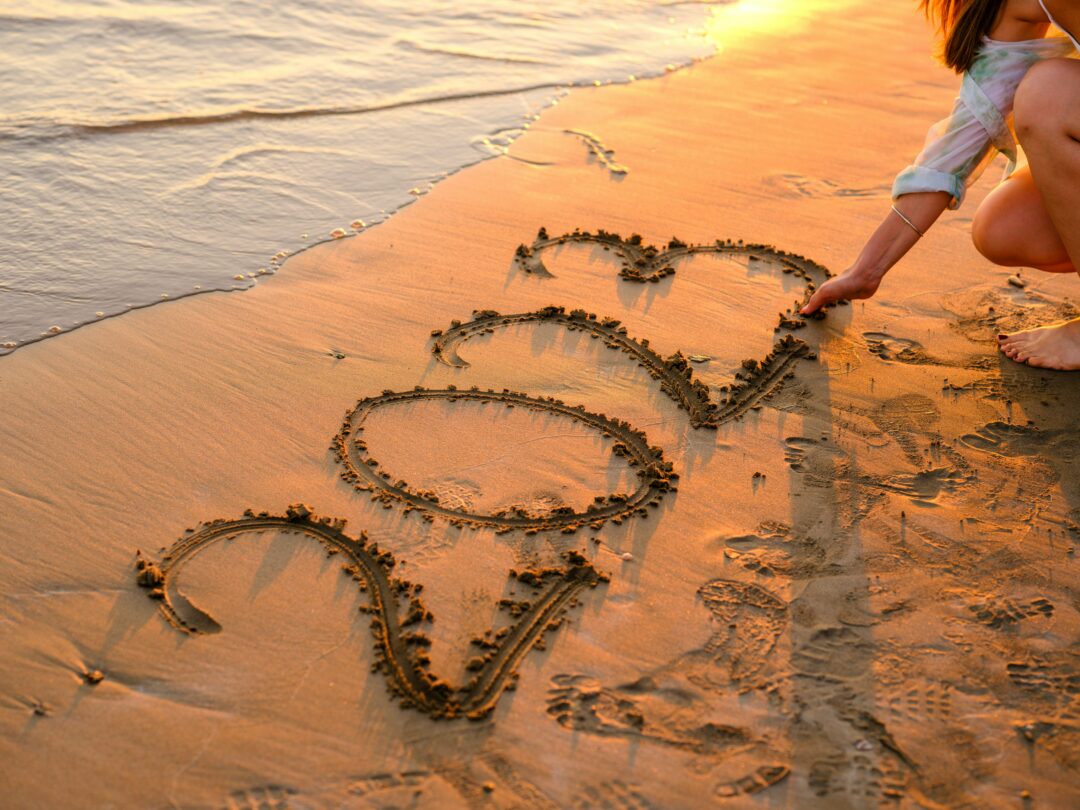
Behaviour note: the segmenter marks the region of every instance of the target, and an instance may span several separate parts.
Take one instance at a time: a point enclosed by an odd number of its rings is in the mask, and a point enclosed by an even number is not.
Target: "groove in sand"
[[[708,385],[694,378],[689,360],[679,351],[666,358],[650,348],[647,340],[636,340],[628,335],[626,327],[617,319],[600,317],[579,308],[566,313],[565,307],[549,306],[536,311],[504,315],[492,310],[474,310],[472,321],[463,323],[455,321],[449,329],[433,331],[432,352],[439,361],[452,367],[468,367],[468,363],[459,356],[457,348],[472,337],[493,332],[497,329],[525,323],[549,323],[563,326],[570,331],[582,331],[600,338],[605,346],[628,354],[655,379],[659,380],[662,391],[689,415],[691,425],[696,428],[713,428],[738,418],[773,395],[793,372],[792,367],[799,358],[814,356],[806,343],[788,334],[774,344],[773,350],[761,361],[745,360],[732,385],[722,387],[720,402],[713,402]]]
[[[616,233],[599,230],[595,234],[579,230],[556,237],[550,237],[542,226],[532,245],[520,244],[516,251],[515,262],[524,272],[551,275],[543,263],[542,254],[550,247],[567,244],[596,244],[614,253],[621,261],[620,277],[631,282],[659,282],[662,278],[675,273],[673,261],[696,254],[709,254],[721,256],[744,257],[751,261],[762,261],[767,259],[780,265],[784,274],[792,274],[806,283],[805,303],[816,289],[817,285],[831,277],[831,273],[823,266],[805,257],[763,244],[717,240],[713,243],[701,244],[690,244],[673,237],[663,249],[645,243],[640,235],[634,234],[625,238]],[[791,328],[799,328],[795,325],[782,324]],[[824,315],[810,316],[818,319]]]
[[[476,676],[460,687],[438,679],[429,669],[430,660],[425,651],[431,641],[419,631],[404,629],[435,620],[418,596],[422,588],[392,575],[396,561],[393,554],[369,543],[364,532],[355,539],[344,532],[345,520],[317,517],[308,507],[295,503],[282,515],[245,513],[243,519],[210,521],[176,542],[157,563],[138,555],[137,580],[160,605],[161,614],[176,630],[193,635],[220,632],[220,624],[181,594],[177,581],[181,568],[206,547],[242,534],[274,530],[299,534],[322,544],[330,553],[343,555],[342,572],[354,579],[370,601],[360,611],[370,613],[377,661],[372,669],[384,672],[389,689],[405,708],[414,708],[436,718],[483,718],[494,709],[503,691],[514,688],[517,666],[531,647],[542,646],[543,633],[560,625],[562,616],[582,590],[609,580],[578,552],[564,553],[565,567],[511,572],[512,577],[535,592],[531,600],[516,601],[505,599],[498,604],[517,620],[494,635],[488,633],[471,641],[483,653],[470,660],[466,668]]]
[[[416,389],[406,392],[384,391],[381,395],[362,399],[347,413],[340,432],[335,436],[331,449],[343,467],[341,477],[360,491],[372,491],[372,498],[388,506],[395,502],[404,504],[404,511],[422,510],[429,521],[435,515],[449,519],[452,523],[494,527],[497,531],[561,529],[568,534],[586,524],[598,529],[608,519],[620,520],[635,514],[648,515],[648,506],[657,506],[664,492],[673,490],[678,475],[672,472],[672,464],[664,460],[662,448],[650,446],[646,435],[625,422],[550,398],[540,398],[517,392],[473,389],[459,390],[451,386],[446,389]],[[637,467],[638,487],[628,495],[617,493],[597,497],[584,511],[576,512],[567,505],[541,517],[531,516],[521,510],[509,509],[490,514],[481,514],[441,506],[435,492],[414,490],[403,480],[394,481],[369,454],[367,445],[360,436],[367,418],[376,409],[391,405],[428,400],[466,401],[515,407],[567,417],[616,440],[613,452],[626,458],[629,465]]]

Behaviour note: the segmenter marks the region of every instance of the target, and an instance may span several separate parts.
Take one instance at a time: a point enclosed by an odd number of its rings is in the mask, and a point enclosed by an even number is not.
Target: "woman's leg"
[[[984,257],[995,264],[1010,267],[1030,267],[1051,272],[1076,272],[1065,247],[1047,210],[1028,166],[1024,166],[1014,173],[987,196],[977,209],[972,227],[972,237],[976,248]]]
[[[1080,268],[1080,60],[1053,59],[1034,65],[1017,91],[1014,110],[1018,135],[1028,157],[1032,177],[1050,218],[1073,267]],[[1065,370],[1080,370],[1080,318],[1070,321],[998,337],[1002,351],[1012,359],[1035,366]]]

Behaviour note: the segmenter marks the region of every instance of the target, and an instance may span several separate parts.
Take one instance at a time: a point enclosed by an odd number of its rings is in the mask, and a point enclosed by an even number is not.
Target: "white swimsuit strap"
[[[1063,31],[1069,38],[1078,51],[1080,51],[1080,43],[1075,37],[1056,22],[1044,3],[1044,0],[1037,0],[1052,24]]]

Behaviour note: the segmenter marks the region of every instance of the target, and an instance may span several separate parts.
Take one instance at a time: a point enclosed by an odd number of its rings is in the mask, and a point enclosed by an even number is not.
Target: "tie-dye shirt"
[[[1014,97],[1021,80],[1033,64],[1046,58],[1066,56],[1075,51],[1070,38],[1056,36],[1041,39],[1009,42],[986,38],[970,68],[964,75],[959,96],[949,117],[931,127],[923,149],[914,162],[897,176],[892,189],[893,199],[907,193],[945,191],[952,195],[951,208],[959,207],[967,190],[999,152],[1009,159],[1007,174],[1015,168],[1017,158],[1016,143],[1011,124]]]

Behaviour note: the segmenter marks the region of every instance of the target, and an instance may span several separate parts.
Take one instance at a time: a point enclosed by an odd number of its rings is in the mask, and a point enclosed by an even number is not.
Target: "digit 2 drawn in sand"
[[[161,614],[176,629],[192,635],[220,632],[220,624],[182,595],[177,582],[181,568],[198,553],[220,541],[269,530],[297,534],[322,544],[330,554],[341,554],[345,560],[340,568],[370,599],[360,610],[370,614],[377,661],[373,669],[384,673],[389,690],[400,699],[402,707],[419,709],[434,718],[467,717],[478,720],[492,711],[504,690],[513,688],[517,678],[515,668],[529,649],[542,644],[543,633],[560,625],[564,612],[575,604],[578,593],[608,579],[577,552],[565,553],[565,567],[511,572],[511,577],[534,592],[530,600],[502,599],[498,606],[516,620],[501,629],[470,640],[478,653],[465,666],[474,675],[466,684],[456,687],[438,679],[429,669],[428,636],[412,628],[435,620],[419,597],[422,587],[392,575],[396,562],[393,554],[370,543],[363,532],[355,539],[344,532],[345,520],[318,518],[303,504],[293,504],[284,515],[246,513],[241,519],[211,521],[178,540],[157,563],[138,556],[136,581],[160,602]]]
[[[533,312],[503,315],[491,310],[474,311],[472,321],[454,324],[445,331],[435,330],[432,352],[440,362],[457,368],[470,365],[457,354],[457,347],[474,336],[493,332],[497,329],[530,322],[562,324],[569,331],[583,331],[603,340],[605,346],[628,354],[655,379],[659,380],[663,392],[688,414],[693,427],[713,428],[742,416],[756,405],[772,396],[792,371],[792,367],[799,358],[814,356],[805,342],[788,334],[776,342],[772,351],[762,361],[746,360],[733,385],[723,387],[720,403],[712,402],[709,386],[694,378],[689,360],[679,351],[666,358],[649,348],[649,341],[630,338],[619,320],[606,318],[578,309],[566,312],[564,307],[550,306]]]

